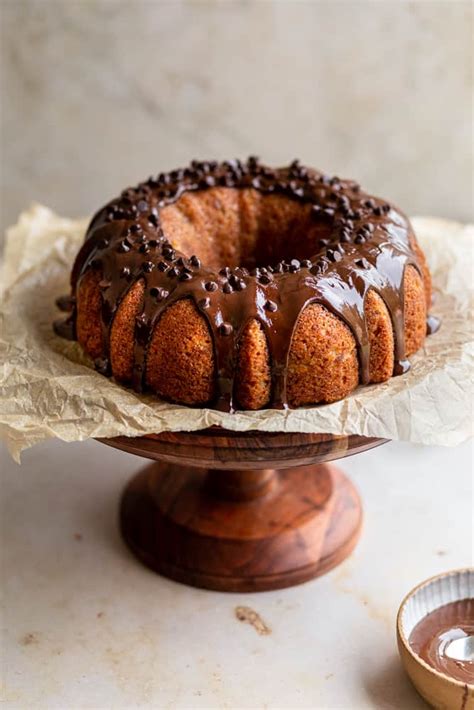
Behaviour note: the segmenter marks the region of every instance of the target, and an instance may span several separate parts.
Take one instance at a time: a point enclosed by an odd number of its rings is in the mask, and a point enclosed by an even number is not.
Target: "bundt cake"
[[[61,299],[62,308],[71,310],[67,320],[54,324],[58,334],[76,339],[95,362],[96,369],[139,391],[148,390],[167,400],[190,405],[207,405],[222,409],[299,406],[338,401],[361,384],[382,382],[409,369],[407,357],[422,347],[427,331],[427,313],[431,300],[430,272],[407,217],[388,202],[364,193],[356,182],[330,177],[295,161],[287,168],[272,169],[252,157],[248,161],[192,162],[191,167],[164,173],[124,192],[94,215],[72,269],[70,300]]]

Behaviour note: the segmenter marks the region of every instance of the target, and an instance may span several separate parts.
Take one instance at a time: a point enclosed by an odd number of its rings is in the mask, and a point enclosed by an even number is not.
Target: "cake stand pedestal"
[[[100,440],[106,444],[155,461],[132,479],[123,493],[120,512],[121,532],[128,546],[143,563],[158,573],[186,584],[220,591],[243,592],[270,590],[296,585],[324,573],[345,559],[353,549],[359,536],[362,520],[361,502],[355,488],[345,475],[329,461],[360,452],[385,443],[382,439],[314,434],[295,434],[258,432],[234,433],[216,427],[204,431],[169,433],[136,438],[120,437]]]

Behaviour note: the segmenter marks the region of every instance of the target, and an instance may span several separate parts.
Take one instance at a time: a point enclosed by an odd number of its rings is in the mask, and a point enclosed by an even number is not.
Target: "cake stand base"
[[[162,575],[186,584],[219,591],[250,592],[284,588],[307,581],[329,570],[347,557],[355,546],[361,529],[362,515],[360,499],[353,485],[339,469],[327,463],[286,468],[282,470],[269,469],[226,470],[195,468],[162,462],[149,465],[128,484],[122,497],[120,519],[122,535],[134,554],[146,565]]]

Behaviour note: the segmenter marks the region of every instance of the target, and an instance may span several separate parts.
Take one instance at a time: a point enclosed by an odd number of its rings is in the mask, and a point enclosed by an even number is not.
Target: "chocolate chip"
[[[198,184],[200,188],[204,189],[208,187],[212,187],[215,186],[216,182],[215,178],[211,176],[207,175],[207,176],[201,179]]]
[[[205,298],[200,299],[197,304],[201,309],[205,309],[209,308],[210,304],[210,299],[209,297],[205,297]]]
[[[319,274],[323,269],[326,263],[325,261],[321,259],[313,265],[310,271],[313,274]]]
[[[225,282],[222,288],[224,293],[229,294],[234,290],[229,282]]]
[[[361,234],[357,234],[357,235],[354,240],[355,243],[358,244],[364,243],[366,241],[365,237]]]
[[[178,276],[179,275],[179,271],[176,267],[172,267],[167,271],[167,275],[169,278],[173,278]]]
[[[343,256],[337,251],[329,250],[326,252],[326,256],[333,262],[337,262],[341,260]]]
[[[137,207],[138,211],[142,212],[146,212],[148,210],[149,206],[147,201],[145,200],[141,200],[137,203]]]
[[[179,280],[182,281],[188,281],[192,279],[192,272],[191,272],[188,270],[183,270],[180,274],[179,276]]]
[[[278,308],[277,304],[273,301],[269,300],[267,300],[264,305],[265,310],[266,310],[270,312],[275,312]]]
[[[117,248],[118,251],[122,253],[125,253],[130,251],[130,247],[125,240],[124,240],[120,242]]]
[[[312,262],[310,260],[306,259],[305,259],[301,261],[301,267],[304,268],[309,268],[312,266]]]
[[[268,285],[272,280],[272,278],[270,274],[264,273],[265,274],[260,274],[259,278],[259,282],[264,285]]]
[[[366,269],[370,267],[370,263],[364,258],[360,258],[360,259],[355,260],[355,264],[361,268],[362,268]]]
[[[201,262],[199,258],[195,255],[192,255],[189,260],[190,264],[195,267],[198,268],[202,267],[201,266]]]
[[[228,336],[233,332],[233,328],[231,324],[225,322],[220,325],[218,329],[220,334],[224,336]]]
[[[217,290],[219,288],[218,287],[217,283],[210,281],[205,283],[205,289],[209,292],[213,292]]]
[[[149,291],[155,291],[157,292],[153,294],[158,302],[162,301],[163,300],[169,296],[169,292],[165,289],[161,288],[155,288],[155,287]]]
[[[150,295],[156,298],[156,300],[160,301],[168,295],[169,295],[169,292],[159,287],[153,286],[155,287],[150,288]]]
[[[120,276],[123,278],[127,278],[130,274],[130,268],[126,266],[125,266],[121,269],[120,274]]]
[[[219,177],[219,182],[222,186],[231,187],[234,183],[231,176],[227,175],[223,175]]]
[[[139,249],[140,253],[148,253],[150,250],[148,243],[144,243],[146,244],[142,244]]]
[[[145,261],[142,266],[142,267],[144,271],[149,273],[150,272],[154,269],[154,265],[153,262],[149,261]]]
[[[164,247],[162,251],[163,256],[167,259],[171,261],[175,259],[175,252],[172,248],[168,247]]]

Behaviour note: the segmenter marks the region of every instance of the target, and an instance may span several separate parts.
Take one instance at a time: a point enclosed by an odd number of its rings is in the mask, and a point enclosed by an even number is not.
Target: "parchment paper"
[[[413,225],[430,263],[435,287],[435,300],[432,313],[442,318],[441,330],[427,339],[424,350],[412,358],[412,368],[405,376],[393,378],[387,383],[358,388],[352,395],[337,403],[286,411],[268,410],[230,414],[203,408],[192,408],[161,402],[149,395],[138,395],[95,372],[77,344],[63,340],[53,333],[51,322],[60,315],[54,304],[55,298],[67,292],[70,268],[83,237],[87,220],[73,221],[59,217],[46,207],[36,204],[21,215],[16,225],[8,230],[4,264],[3,295],[0,305],[1,330],[0,339],[1,374],[0,381],[0,432],[17,462],[22,450],[50,437],[58,437],[65,441],[78,441],[91,437],[132,436],[176,430],[195,430],[215,425],[238,431],[252,430],[357,434],[428,444],[455,445],[468,438],[472,430],[472,316],[474,227],[432,218],[414,218]]]

